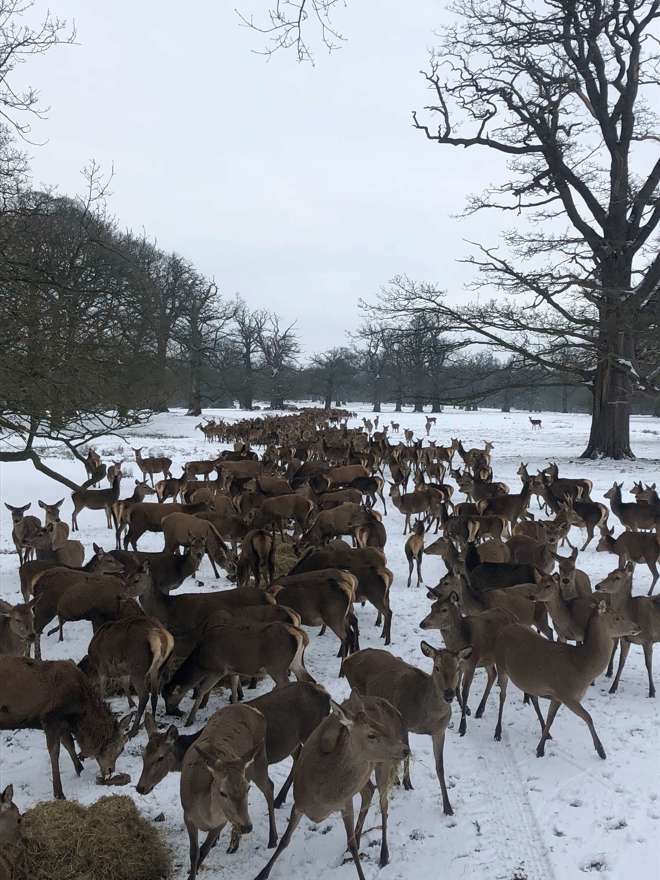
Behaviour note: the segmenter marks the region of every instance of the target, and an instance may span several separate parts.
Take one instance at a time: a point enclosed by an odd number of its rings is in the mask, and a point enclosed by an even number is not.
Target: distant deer
[[[154,485],[154,474],[162,473],[164,478],[172,477],[171,473],[172,459],[165,457],[152,457],[142,458],[141,453],[142,447],[138,448],[133,448],[136,462],[142,473],[144,479],[145,475],[149,475],[152,486]]]
[[[421,569],[422,561],[422,555],[424,551],[424,544],[425,526],[423,520],[416,520],[413,526],[412,531],[405,544],[404,549],[409,568],[409,574],[407,584],[410,588],[413,572],[413,568],[416,563],[417,569],[417,587],[423,582]]]
[[[536,419],[529,417],[528,417],[531,424],[532,430],[536,429],[541,430],[542,428],[542,420],[540,419]]]
[[[436,417],[432,417],[426,416],[426,423],[425,427],[427,436],[429,436],[432,427],[435,426],[437,419]]]
[[[86,457],[84,460],[84,465],[89,479],[93,478],[101,466],[102,462],[100,456],[94,449],[90,447]]]
[[[392,421],[390,423],[392,433],[399,433],[400,429],[400,424],[396,422]]]
[[[72,515],[72,531],[78,531],[78,523],[77,516],[80,511],[86,508],[92,510],[105,510],[108,529],[112,528],[112,505],[119,500],[121,476],[117,474],[114,479],[112,486],[108,489],[95,490],[91,489],[80,489],[73,492],[71,496],[74,507]]]
[[[111,465],[107,468],[106,476],[109,484],[112,485],[114,481],[115,475],[124,476],[122,469],[122,461],[121,460],[117,461],[113,461]]]

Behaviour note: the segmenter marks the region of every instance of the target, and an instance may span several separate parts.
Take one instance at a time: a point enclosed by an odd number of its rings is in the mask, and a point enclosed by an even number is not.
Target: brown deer
[[[227,566],[229,555],[229,551],[221,536],[213,524],[207,520],[199,518],[189,513],[180,511],[165,515],[161,520],[161,526],[165,541],[165,552],[171,554],[177,552],[180,546],[189,546],[193,538],[200,538],[204,541],[206,552],[214,572],[215,578],[220,576],[216,565]],[[164,508],[172,505],[163,505]]]
[[[107,468],[106,475],[109,484],[112,486],[114,482],[115,477],[118,476],[123,477],[124,475],[122,470],[122,466],[123,462],[120,460],[118,461],[113,461],[111,465]]]
[[[330,696],[322,686],[311,682],[292,682],[244,704],[257,709],[264,715],[267,724],[266,749],[269,765],[278,764],[289,756],[293,757],[292,768],[278,795],[274,799],[274,806],[278,808],[284,804],[293,779],[295,764],[301,746],[318,725],[330,713]],[[180,772],[184,754],[202,732],[182,736],[174,725],[170,725],[165,732],[159,732],[151,714],[147,711],[145,719],[148,741],[142,752],[143,768],[136,788],[139,794],[147,794],[170,772]]]
[[[74,509],[72,515],[72,531],[78,531],[78,513],[85,508],[92,510],[105,510],[108,529],[112,528],[111,510],[114,503],[119,500],[121,476],[116,475],[110,489],[95,490],[91,489],[81,489],[74,491],[71,495]]]
[[[648,696],[653,699],[656,693],[653,678],[652,664],[653,656],[653,645],[660,640],[660,597],[632,596],[632,589],[634,565],[630,562],[622,569],[616,569],[597,585],[599,590],[610,594],[612,606],[634,621],[637,627],[637,632],[628,634],[620,640],[620,656],[616,675],[609,693],[616,694],[631,644],[640,644],[643,649],[648,678]]]
[[[155,494],[155,490],[146,483],[135,480],[135,486],[132,495],[123,499],[119,499],[112,504],[111,511],[116,533],[116,548],[120,550],[121,544],[121,534],[128,526],[128,511],[132,505],[143,501],[145,497]]]
[[[11,880],[15,876],[14,870],[16,858],[20,856],[22,844],[21,827],[20,829],[21,815],[13,799],[14,794],[13,785],[9,784],[0,793],[0,880]]]
[[[261,588],[261,578],[263,572],[266,586],[272,582],[275,576],[275,541],[271,533],[264,530],[255,529],[248,532],[241,543],[241,548],[237,563],[237,584],[246,588],[249,584],[250,575],[254,578],[254,583],[257,588]]]
[[[102,465],[101,457],[94,449],[90,447],[84,460],[83,461],[87,475],[90,480],[97,475],[98,472]],[[100,477],[94,482],[97,483],[100,481]]]
[[[55,564],[76,567],[81,567],[84,561],[84,545],[79,541],[60,538],[64,533],[60,527],[64,526],[67,532],[69,527],[62,523],[51,523],[47,527],[39,530],[29,541],[36,554],[37,561],[49,561]]]
[[[162,532],[162,522],[165,517],[178,512],[180,513],[193,514],[207,511],[212,508],[212,503],[202,502],[194,504],[139,502],[129,506],[127,514],[128,529],[124,537],[124,549],[128,549],[129,543],[133,550],[137,550],[137,542],[146,531]]]
[[[594,607],[585,631],[583,643],[575,646],[563,643],[551,642],[518,623],[509,624],[500,631],[497,640],[495,655],[500,693],[498,721],[495,731],[495,739],[500,741],[502,732],[502,717],[509,677],[524,693],[529,694],[539,716],[538,697],[550,698],[550,704],[544,728],[536,750],[537,757],[543,756],[546,742],[559,707],[563,704],[587,724],[597,753],[604,760],[606,755],[590,714],[584,708],[581,703],[592,681],[606,669],[612,650],[612,638],[639,633],[639,626],[618,612],[608,609],[605,601],[600,600]]]
[[[165,457],[152,457],[142,458],[141,451],[143,447],[138,448],[133,448],[136,463],[142,474],[144,480],[146,475],[149,476],[152,487],[154,486],[154,474],[162,473],[164,478],[172,477],[171,473],[172,459]]]
[[[180,587],[187,578],[196,574],[206,552],[204,538],[192,537],[183,554],[172,554],[165,552],[126,551],[120,550],[110,551],[110,555],[119,561],[126,569],[137,568],[142,562],[149,562],[151,577],[154,588],[162,592],[167,593]],[[94,545],[95,551],[98,546]]]
[[[18,657],[29,656],[30,646],[34,640],[35,633],[34,628],[34,620],[30,604],[23,603],[14,605],[0,599],[0,655]]]
[[[396,483],[390,483],[390,496],[394,505],[397,509],[405,518],[403,534],[406,535],[410,529],[410,519],[413,514],[428,514],[434,506],[436,500],[441,501],[441,498],[436,499],[433,495],[433,490],[425,488],[408,493],[402,494],[399,487]]]
[[[26,511],[31,507],[31,503],[21,506],[13,506],[5,502],[5,507],[10,511],[13,525],[12,532],[12,539],[19,557],[19,566],[29,560],[33,556],[32,539],[43,527],[39,518],[31,515],[25,516]]]
[[[591,582],[587,573],[580,569],[576,569],[576,562],[578,554],[577,548],[574,548],[569,557],[563,557],[553,552],[552,557],[558,564],[560,586],[562,595],[565,600],[570,600],[576,597],[589,598],[592,593]]]
[[[647,503],[623,503],[621,492],[623,484],[614,482],[613,486],[604,494],[605,498],[609,499],[612,512],[621,522],[625,529],[633,531],[644,530],[650,530],[660,526],[660,515],[653,506]]]
[[[357,619],[353,611],[353,605],[357,589],[358,580],[356,576],[346,571],[331,568],[300,574],[281,577],[270,584],[269,592],[276,597],[278,603],[292,609],[300,616],[302,625],[329,627],[340,640],[340,656],[344,657],[359,649]]]
[[[461,717],[459,732],[461,736],[465,735],[467,729],[468,699],[474,675],[477,668],[485,668],[487,673],[487,685],[476,712],[475,718],[482,718],[489,695],[496,678],[495,657],[495,645],[499,631],[505,626],[517,619],[513,614],[501,608],[497,608],[469,615],[463,615],[461,601],[456,591],[451,591],[446,599],[436,599],[435,593],[429,593],[429,598],[435,599],[430,612],[419,624],[422,630],[439,629],[446,647],[456,652],[470,646],[473,652],[462,662],[461,691]]]
[[[60,509],[64,501],[64,497],[58,501],[52,504],[48,504],[42,500],[38,500],[39,507],[45,511],[45,519],[44,524],[46,527],[51,523],[55,523],[60,522]]]
[[[304,666],[304,652],[310,640],[304,630],[289,624],[277,622],[263,624],[237,619],[230,622],[223,622],[206,628],[193,651],[168,682],[163,692],[169,712],[176,708],[187,691],[195,688],[195,699],[186,720],[186,726],[190,726],[194,721],[200,704],[206,695],[226,676],[232,676],[232,702],[237,702],[239,676],[254,677],[264,670],[279,688],[287,684],[289,671],[293,672],[297,680],[314,681]]]
[[[331,539],[345,535],[352,535],[355,528],[371,521],[371,512],[365,510],[363,506],[345,503],[329,510],[323,510],[312,520],[310,525],[300,538],[300,544],[318,546],[328,543]]]
[[[434,661],[431,675],[382,649],[364,649],[343,660],[343,671],[350,685],[361,694],[380,697],[389,701],[401,714],[407,732],[431,736],[435,758],[436,770],[442,793],[444,814],[449,815],[453,814],[446,787],[444,771],[444,744],[445,734],[451,718],[451,703],[458,687],[460,662],[469,658],[471,647],[466,647],[457,652],[434,648],[426,642],[421,642],[422,653]],[[413,788],[410,779],[408,762],[405,763],[404,786],[407,790]]]
[[[482,500],[477,503],[478,510],[482,516],[499,516],[506,520],[511,530],[519,520],[526,517],[531,497],[531,487],[529,482],[526,482],[520,493],[497,496]]]
[[[542,428],[542,420],[540,419],[535,419],[531,417],[528,417],[531,425],[532,430],[541,430]]]
[[[301,532],[309,525],[311,515],[314,509],[314,504],[308,499],[298,494],[288,494],[265,499],[258,510],[252,511],[249,521],[254,528],[278,528],[283,540],[283,528],[288,525],[289,521],[293,520]]]
[[[293,783],[294,803],[287,827],[273,856],[257,876],[256,880],[266,880],[279,856],[288,845],[303,815],[319,824],[334,812],[341,812],[346,831],[347,845],[353,859],[359,880],[365,880],[358,851],[361,826],[356,827],[353,806],[353,796],[360,792],[365,815],[373,793],[370,777],[375,763],[385,762],[389,765],[408,758],[410,751],[405,733],[400,723],[392,724],[391,708],[382,701],[379,712],[358,697],[340,707],[333,703],[333,713],[321,723],[305,742],[296,764]],[[381,847],[381,859],[385,858],[387,851],[386,845]]]
[[[421,568],[424,549],[424,545],[425,527],[423,521],[418,520],[414,523],[412,531],[405,544],[404,549],[409,568],[407,587],[410,588],[414,566],[416,563],[417,569],[417,588],[423,581]]]
[[[593,540],[596,528],[606,527],[609,514],[608,508],[603,504],[589,500],[574,500],[567,495],[563,502],[551,502],[551,507],[556,515],[556,522],[564,523],[586,529],[587,537],[579,551],[583,552]],[[572,548],[571,542],[566,539]]]
[[[431,417],[427,416],[425,425],[426,433],[427,437],[430,436],[430,432],[432,427],[436,425],[437,419],[436,417]]]
[[[601,537],[596,548],[597,552],[607,552],[617,555],[619,568],[623,569],[627,562],[644,563],[648,566],[652,576],[652,582],[647,596],[652,595],[660,575],[657,565],[660,558],[660,532],[647,532],[625,531],[618,537],[614,539],[614,529],[609,529],[601,527]]]
[[[365,522],[355,528],[354,531],[355,542],[358,547],[374,547],[383,551],[387,538],[386,529],[382,521],[381,515],[372,509],[367,509],[366,514],[367,518]]]
[[[100,695],[105,695],[108,679],[119,679],[131,709],[135,705],[131,695],[131,686],[136,691],[139,701],[129,736],[137,735],[147,702],[151,698],[151,710],[155,713],[158,695],[159,674],[174,649],[174,638],[157,619],[148,617],[143,613],[132,611],[140,607],[126,601],[119,609],[120,619],[105,624],[96,631],[89,645],[86,658],[79,665],[87,675],[98,680]]]
[[[185,753],[182,764],[180,790],[184,819],[190,842],[190,871],[188,880],[195,880],[199,868],[229,821],[241,834],[251,832],[252,826],[248,811],[248,797],[249,781],[246,768],[253,763],[252,776],[269,801],[270,832],[269,845],[273,846],[277,839],[273,806],[272,784],[269,780],[265,747],[266,723],[264,716],[256,709],[243,705],[232,705],[219,710],[210,720],[202,733]],[[204,844],[199,848],[199,830],[207,832]]]
[[[83,756],[96,758],[103,780],[111,775],[126,742],[130,715],[118,722],[82,672],[70,661],[43,661],[14,657],[0,657],[0,720],[0,730],[40,729],[44,731],[51,762],[54,798],[64,799],[59,766],[60,745],[64,746],[70,756],[77,774],[81,774],[83,767],[75,749],[74,737]]]

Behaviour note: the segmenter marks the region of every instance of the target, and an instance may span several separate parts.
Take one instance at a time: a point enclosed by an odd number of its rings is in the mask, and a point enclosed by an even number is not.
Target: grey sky
[[[480,189],[495,173],[492,156],[432,145],[410,126],[410,110],[422,107],[429,96],[419,72],[447,16],[443,3],[425,0],[406,5],[398,0],[354,1],[334,19],[349,39],[343,49],[329,56],[318,50],[316,68],[296,63],[293,53],[277,55],[268,62],[251,51],[261,45],[259,36],[240,26],[231,2],[204,0],[184,4],[163,0],[115,0],[111,3],[53,0],[54,12],[76,21],[79,46],[62,48],[29,63],[24,72],[51,108],[48,121],[35,127],[35,136],[49,142],[32,150],[35,179],[71,192],[81,186],[80,169],[92,157],[116,173],[111,204],[122,225],[145,229],[165,248],[179,251],[216,279],[224,293],[240,292],[250,304],[270,306],[289,320],[298,319],[304,348],[309,352],[345,342],[345,331],[358,325],[357,298],[372,296],[395,272],[437,282],[459,297],[472,270],[455,262],[469,250],[463,239],[495,240],[495,216],[456,221],[467,193]]]

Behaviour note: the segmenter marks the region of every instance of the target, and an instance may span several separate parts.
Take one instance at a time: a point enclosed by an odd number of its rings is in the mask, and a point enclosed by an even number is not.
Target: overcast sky
[[[268,61],[251,51],[263,45],[260,36],[240,26],[231,1],[201,0],[185,4],[161,0],[114,0],[110,3],[52,0],[52,11],[77,23],[78,44],[29,61],[24,73],[51,109],[48,120],[34,127],[34,136],[48,143],[31,149],[35,180],[71,192],[81,189],[80,169],[92,158],[115,171],[111,206],[123,226],[146,230],[164,249],[179,251],[215,280],[228,296],[238,292],[253,306],[266,306],[297,322],[306,352],[342,344],[359,322],[358,297],[372,297],[393,274],[402,273],[446,287],[452,297],[460,297],[472,271],[456,261],[469,250],[465,238],[494,242],[497,217],[455,219],[468,193],[478,190],[496,174],[492,155],[430,144],[410,125],[410,110],[422,107],[429,96],[420,73],[437,31],[448,21],[444,3],[425,0],[406,5],[399,0],[354,0],[334,18],[348,39],[343,49],[329,56],[319,49],[316,67],[297,64],[293,53],[280,53]],[[245,10],[251,3],[235,0]]]

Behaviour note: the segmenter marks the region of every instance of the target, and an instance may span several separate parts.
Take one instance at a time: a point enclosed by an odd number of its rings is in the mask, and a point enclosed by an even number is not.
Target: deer
[[[89,480],[94,479],[102,465],[101,456],[91,447],[90,447],[85,458],[82,460]],[[100,477],[94,481],[98,484]]]
[[[278,528],[282,539],[284,538],[283,531],[284,525],[293,520],[301,532],[309,525],[311,515],[314,509],[314,503],[298,494],[288,494],[265,499],[258,510],[252,511],[249,521],[254,528]]]
[[[141,452],[143,447],[138,448],[132,448],[138,468],[141,472],[144,480],[146,475],[149,476],[152,488],[154,485],[154,474],[162,473],[164,478],[168,478],[172,476],[170,471],[172,464],[172,459],[165,457],[152,457],[142,458]]]
[[[542,430],[542,421],[541,419],[537,419],[530,417],[528,417],[531,425],[532,430]]]
[[[615,539],[614,534],[614,529],[608,529],[604,526],[601,530],[601,537],[595,549],[599,552],[607,552],[617,555],[619,568],[623,569],[628,561],[646,564],[652,576],[652,583],[647,595],[652,596],[657,582],[660,577],[657,564],[660,558],[660,532],[647,532],[625,531]]]
[[[383,551],[387,538],[387,533],[381,517],[375,510],[368,508],[366,512],[367,520],[355,528],[353,534],[354,534],[355,542],[358,547],[374,547]]]
[[[30,647],[35,638],[34,621],[31,607],[29,603],[22,603],[14,605],[0,599],[0,655],[18,657],[29,656]]]
[[[427,416],[425,425],[426,433],[427,437],[430,436],[430,432],[432,427],[436,425],[437,419],[436,417]]]
[[[485,668],[487,673],[487,684],[476,712],[476,719],[483,716],[490,692],[496,679],[495,656],[495,645],[498,633],[502,627],[518,619],[513,614],[502,608],[481,611],[475,614],[463,615],[460,597],[456,591],[451,591],[446,599],[437,599],[435,592],[429,592],[428,597],[435,600],[428,615],[418,624],[422,630],[436,629],[440,630],[446,648],[453,651],[459,651],[468,646],[472,648],[471,654],[463,660],[462,667],[460,704],[461,708],[460,735],[464,736],[467,730],[468,698],[476,668]]]
[[[54,799],[64,799],[59,764],[60,744],[69,753],[77,775],[82,772],[83,767],[75,748],[74,737],[83,756],[95,758],[99,766],[101,782],[114,773],[115,764],[126,743],[130,715],[117,721],[84,674],[70,661],[42,661],[20,657],[0,657],[0,720],[0,730],[42,729],[46,737],[46,743],[50,756]]]
[[[79,666],[88,676],[97,680],[100,692],[104,697],[107,679],[120,679],[125,694],[129,703],[129,710],[135,706],[130,693],[131,685],[137,694],[139,701],[129,733],[129,738],[137,735],[148,700],[151,699],[151,710],[155,715],[159,684],[159,675],[174,648],[174,638],[157,619],[147,617],[135,603],[120,601],[118,620],[105,623],[95,633],[88,647],[86,656]]]
[[[643,503],[622,503],[621,489],[624,483],[615,483],[603,496],[609,499],[612,512],[619,520],[625,529],[635,532],[639,530],[651,530],[660,525],[660,515],[652,505]]]
[[[275,574],[275,542],[272,534],[264,530],[254,529],[248,532],[241,543],[241,549],[238,557],[236,574],[238,586],[248,587],[251,574],[254,579],[255,586],[260,589],[262,573],[264,573],[266,585],[274,580]]]
[[[30,545],[36,553],[36,561],[48,561],[58,565],[81,567],[84,561],[84,545],[79,541],[60,538],[64,534],[63,525],[68,532],[68,526],[63,523],[56,523],[50,522],[47,527],[39,530],[30,540]]]
[[[94,545],[96,549],[94,554],[87,563],[81,566],[70,566],[61,564],[56,561],[44,560],[34,560],[23,564],[19,570],[20,586],[24,602],[29,602],[34,593],[35,586],[43,573],[55,569],[68,569],[74,576],[97,573],[120,574],[123,570],[123,566],[97,545]]]
[[[122,466],[123,462],[120,460],[116,461],[112,461],[111,465],[107,468],[106,475],[109,484],[112,486],[114,482],[115,477],[118,476],[123,477]]]
[[[620,680],[630,648],[631,644],[642,645],[648,678],[648,698],[654,698],[656,694],[653,678],[652,664],[654,643],[660,641],[660,597],[632,596],[632,592],[634,565],[629,561],[624,567],[610,572],[606,578],[597,585],[598,590],[610,594],[612,606],[634,621],[637,628],[636,632],[626,634],[620,641],[620,653],[617,672],[609,691],[612,695],[617,692]]]
[[[409,569],[407,587],[410,589],[413,572],[413,568],[416,563],[417,570],[417,587],[423,582],[421,569],[424,550],[424,546],[425,526],[423,520],[416,520],[413,526],[411,533],[404,546],[404,552],[408,563]]]
[[[92,489],[83,489],[75,490],[71,495],[74,509],[72,515],[72,531],[78,531],[78,514],[82,509],[99,510],[105,510],[108,529],[112,528],[111,511],[113,504],[119,500],[121,476],[115,475],[111,488],[98,490]]]
[[[13,800],[14,794],[13,785],[9,784],[0,793],[0,880],[12,880],[14,873],[15,859],[20,856],[23,842],[20,829],[21,817],[20,811]]]
[[[559,575],[559,580],[562,596],[566,600],[570,600],[576,597],[588,598],[592,595],[592,591],[590,579],[586,572],[576,568],[576,564],[578,553],[577,548],[573,548],[572,554],[568,557],[563,557],[551,551],[552,558],[558,563]]]
[[[266,739],[266,751],[269,765],[277,764],[288,757],[293,757],[292,768],[280,791],[274,798],[274,805],[277,809],[284,804],[293,780],[295,765],[301,746],[318,725],[330,712],[330,696],[322,686],[311,682],[292,682],[244,704],[256,708],[263,714],[267,724]],[[187,735],[180,734],[175,725],[171,725],[164,731],[158,731],[152,714],[145,712],[145,726],[149,739],[142,751],[143,767],[136,789],[140,795],[147,795],[170,772],[180,772],[184,754],[202,731]]]
[[[389,600],[389,592],[393,579],[393,573],[385,566],[385,554],[375,548],[351,548],[342,541],[334,541],[325,547],[310,551],[298,561],[288,574],[292,575],[327,568],[342,568],[354,574],[358,580],[356,601],[361,602],[368,601],[377,611],[376,626],[382,625],[381,637],[385,640],[385,644],[389,645],[391,640],[392,612]]]
[[[272,784],[269,780],[265,745],[266,721],[261,712],[246,705],[232,705],[219,710],[209,721],[202,733],[184,754],[181,770],[180,794],[184,820],[190,843],[190,871],[188,880],[195,880],[200,867],[228,821],[243,834],[253,830],[248,811],[248,796],[249,782],[247,770],[252,763],[252,777],[267,797],[269,804],[270,829],[269,846],[273,847],[277,839],[273,805]],[[200,849],[198,837],[200,829],[208,834]]]
[[[483,499],[477,502],[477,508],[482,516],[499,516],[506,520],[511,531],[519,520],[526,517],[531,497],[531,486],[529,481],[523,485],[521,493],[504,495]]]
[[[390,423],[390,427],[393,434],[397,433],[397,435],[400,431],[400,423],[392,421]]]
[[[315,822],[322,822],[334,812],[341,812],[346,832],[347,842],[358,876],[358,880],[365,880],[360,861],[358,847],[363,822],[374,791],[370,779],[374,764],[383,762],[389,767],[394,762],[408,759],[410,751],[406,735],[400,720],[386,701],[367,701],[356,696],[340,707],[334,702],[332,714],[323,720],[306,741],[296,763],[293,784],[294,803],[285,832],[282,836],[274,854],[257,876],[256,880],[267,880],[277,859],[288,845],[303,815]],[[358,792],[361,796],[362,804],[357,826],[354,817],[353,798]],[[384,825],[381,846],[381,862],[387,862],[386,829]]]
[[[213,505],[206,502],[201,502],[197,504],[165,503],[143,502],[131,504],[127,514],[128,529],[123,539],[124,549],[128,549],[129,543],[133,550],[137,550],[137,542],[146,531],[162,532],[162,520],[169,515],[176,513],[182,513],[191,514],[208,511]]]
[[[303,626],[316,626],[329,627],[340,640],[340,656],[343,657],[359,649],[359,632],[357,619],[353,611],[353,604],[357,590],[358,578],[349,572],[338,569],[330,568],[306,573],[281,577],[271,583],[267,590],[276,598],[278,603],[295,611],[300,617]]]
[[[558,710],[562,704],[584,721],[590,731],[595,749],[600,758],[605,759],[606,753],[596,732],[593,720],[581,703],[592,681],[606,669],[612,650],[612,639],[625,635],[637,635],[641,629],[634,622],[618,612],[608,609],[606,601],[600,600],[594,606],[585,630],[583,643],[579,645],[551,642],[518,623],[512,623],[500,630],[496,641],[495,655],[500,691],[498,720],[495,731],[495,740],[502,740],[502,717],[509,679],[525,693],[529,694],[538,716],[540,712],[538,697],[550,698],[550,704],[544,728],[536,750],[537,757],[543,756],[552,725]]]
[[[178,551],[179,546],[189,546],[192,538],[201,538],[204,542],[205,548],[215,576],[219,577],[217,565],[226,566],[229,559],[229,550],[212,522],[197,517],[189,513],[180,511],[163,516],[160,523],[165,541],[165,553],[171,554]],[[164,508],[172,505],[163,505]]]
[[[47,528],[48,524],[60,522],[60,509],[64,501],[64,497],[58,501],[52,504],[48,504],[42,500],[38,500],[39,507],[45,511],[45,517],[44,524]]]
[[[607,525],[609,509],[603,504],[589,500],[574,500],[567,495],[563,502],[551,502],[551,508],[556,515],[557,522],[573,525],[586,529],[587,535],[586,539],[579,551],[584,552],[595,536],[595,530]],[[566,537],[568,544],[572,546]]]
[[[422,653],[433,661],[433,668],[430,674],[381,649],[364,649],[345,659],[342,664],[343,672],[352,688],[364,696],[378,696],[389,701],[401,714],[407,732],[431,736],[436,766],[436,772],[440,785],[445,815],[454,815],[448,795],[444,773],[444,744],[445,734],[451,718],[451,703],[458,687],[460,662],[469,658],[472,649],[468,645],[457,652],[435,648],[423,640],[421,644]],[[408,760],[404,768],[404,788],[412,790]]]
[[[139,503],[143,501],[145,497],[155,494],[155,490],[144,481],[140,482],[136,478],[133,493],[131,496],[118,500],[111,505],[111,512],[116,534],[116,549],[121,549],[121,534],[128,526],[128,512],[133,504]]]
[[[195,575],[207,550],[204,539],[200,537],[191,536],[183,554],[171,554],[167,552],[151,552],[114,550],[109,553],[126,568],[137,568],[141,563],[149,562],[152,581],[154,588],[162,592],[167,593],[180,587],[187,578]]]
[[[405,516],[404,529],[402,534],[406,535],[410,528],[410,519],[413,514],[428,514],[431,509],[434,505],[433,491],[427,488],[402,495],[399,486],[395,483],[390,483],[390,494],[393,503],[397,510]]]
[[[21,565],[32,557],[33,551],[31,544],[31,540],[39,531],[43,527],[39,518],[31,515],[25,516],[26,511],[31,507],[31,503],[21,506],[13,506],[5,502],[5,507],[10,511],[13,525],[12,532],[12,537],[19,559],[19,565]]]
[[[320,511],[300,538],[300,545],[304,546],[310,544],[314,546],[322,545],[339,536],[353,534],[354,529],[371,521],[371,512],[360,505],[356,506],[350,503],[345,503],[331,509]]]
[[[195,698],[186,720],[186,727],[193,724],[200,704],[206,695],[226,676],[232,676],[232,702],[237,702],[239,678],[243,675],[252,678],[264,670],[279,688],[287,684],[290,669],[299,681],[314,681],[304,666],[304,652],[310,641],[305,631],[290,624],[275,622],[262,624],[239,619],[206,627],[193,651],[170,679],[163,691],[168,711],[176,709],[187,690],[195,689]]]

